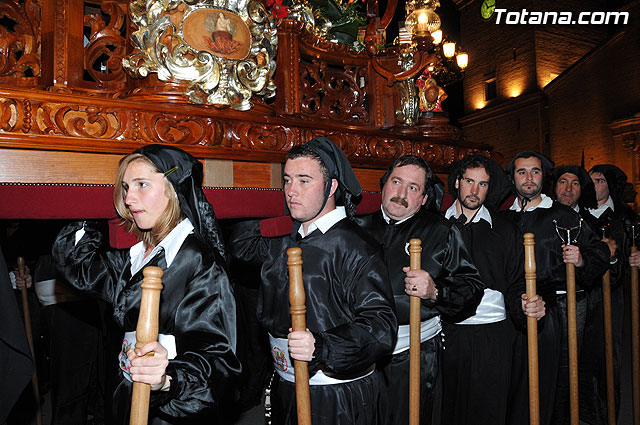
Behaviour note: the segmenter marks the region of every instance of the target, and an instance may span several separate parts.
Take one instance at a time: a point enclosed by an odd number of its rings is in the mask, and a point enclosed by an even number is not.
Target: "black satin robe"
[[[522,321],[525,317],[520,304],[512,306],[506,305],[507,319],[489,324],[461,324],[445,323],[446,340],[443,361],[444,384],[443,393],[443,424],[472,425],[502,425],[506,422],[507,400],[511,371],[512,354],[515,331],[509,314]],[[521,287],[524,281],[524,261],[522,236],[513,223],[500,215],[491,212],[492,224],[483,219],[475,223],[459,224],[464,241],[481,276],[485,287],[501,292],[506,299],[512,287]]]
[[[0,404],[0,424],[4,424],[14,405],[33,375],[34,365],[28,343],[24,325],[9,278],[9,274],[1,249],[0,252],[0,366]]]
[[[220,404],[228,395],[233,376],[240,373],[240,365],[234,353],[235,341],[235,302],[221,258],[192,232],[184,241],[170,267],[166,266],[164,251],[159,252],[145,265],[161,267],[163,271],[159,318],[159,333],[174,335],[176,344],[177,356],[169,362],[166,372],[172,379],[169,391],[151,391],[150,425],[197,423],[212,421]],[[131,276],[129,250],[101,251],[102,233],[85,224],[86,233],[75,247],[75,232],[81,228],[81,223],[75,223],[64,228],[59,234],[53,247],[53,255],[59,269],[71,283],[79,289],[89,291],[113,305],[113,317],[124,331],[136,331],[141,293],[142,270]],[[114,413],[119,423],[128,425],[132,384],[123,377],[114,394]]]
[[[399,325],[408,325],[410,298],[405,291],[405,274],[401,268],[411,265],[408,251],[409,241],[414,238],[421,239],[422,245],[421,268],[429,273],[434,280],[439,292],[437,300],[423,300],[421,304],[421,321],[440,315],[446,320],[459,321],[473,315],[482,297],[484,288],[477,270],[472,263],[459,230],[440,215],[421,209],[405,222],[388,225],[380,211],[357,219],[358,223],[378,241],[383,247],[398,316]],[[385,425],[408,424],[409,349],[390,357],[383,363],[378,364],[382,379],[380,410]],[[421,343],[421,401],[420,420],[421,424],[439,423],[441,382],[440,369],[441,337],[439,336]]]
[[[392,350],[395,343],[397,326],[391,291],[386,279],[387,273],[379,248],[352,220],[344,219],[333,225],[324,235],[318,229],[296,242],[289,236],[270,238],[260,236],[259,222],[253,221],[240,223],[234,227],[229,243],[231,255],[238,260],[262,265],[261,274],[262,283],[258,301],[257,316],[263,327],[274,337],[287,338],[291,324],[289,305],[289,282],[286,249],[297,245],[302,249],[303,279],[306,298],[306,327],[313,333],[315,340],[314,358],[309,364],[310,377],[318,370],[331,374],[347,376],[360,374]],[[377,402],[377,376],[374,374],[362,379],[337,385],[312,385],[310,389],[313,425],[348,424],[378,424],[375,409]],[[295,386],[280,378],[274,386],[273,411],[274,423],[296,423]]]
[[[602,288],[601,279],[597,279],[587,293],[587,315],[582,347],[579,357],[579,399],[581,420],[592,425],[608,425],[607,408],[607,393]],[[614,211],[607,209],[598,219],[586,210],[580,210],[581,215],[598,235],[602,237],[601,227],[607,226],[606,236],[615,240],[617,244],[616,256],[617,262],[610,266],[611,304],[613,339],[614,386],[616,413],[617,418],[620,405],[620,371],[622,359],[622,347],[624,312],[624,303],[622,282],[624,272],[629,270],[628,257],[630,253],[631,240],[625,229],[625,220],[633,220],[632,211]]]
[[[562,254],[562,242],[556,231],[553,220],[557,221],[558,226],[567,227],[577,226],[580,220],[578,214],[572,209],[554,201],[550,208],[539,207],[530,211],[520,212],[509,210],[502,212],[506,217],[514,221],[523,234],[529,232],[535,234],[536,285],[537,293],[542,296],[546,304],[546,316],[538,322],[539,334],[539,342],[540,424],[563,423],[569,416],[568,393],[568,374],[566,295],[556,295],[556,290],[566,290],[566,268]],[[528,400],[527,349],[527,333],[517,333],[514,349],[508,423],[518,425],[527,422],[529,417]],[[595,279],[602,275],[609,265],[609,250],[607,245],[599,240],[589,226],[583,223],[576,244],[580,249],[585,266],[575,268],[576,282],[576,289],[585,289]],[[578,299],[578,340],[582,337],[584,326],[584,313],[586,309],[586,299]],[[521,305],[520,294],[525,293],[524,282],[520,288],[514,286],[507,301],[513,310],[515,305]],[[515,321],[522,330],[526,330],[526,322]]]

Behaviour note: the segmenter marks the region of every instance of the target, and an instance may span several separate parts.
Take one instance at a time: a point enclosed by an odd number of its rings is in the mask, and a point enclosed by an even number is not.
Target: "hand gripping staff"
[[[530,425],[540,425],[539,400],[538,354],[538,342],[537,319],[534,317],[527,317],[528,357],[529,395]],[[530,298],[536,296],[536,280],[535,243],[533,233],[524,233],[525,269],[526,295]]]
[[[416,296],[411,296],[410,301],[410,366],[409,399],[409,425],[419,425],[420,421],[420,353],[421,299]],[[420,270],[421,266],[421,239],[415,238],[410,240],[410,245],[409,249],[410,257],[410,270]]]
[[[27,290],[26,286],[21,288],[21,293],[23,310],[25,327],[27,338],[34,365],[34,372],[32,376],[32,385],[35,403],[36,403],[36,425],[42,425],[42,416],[41,412],[38,382],[36,366],[36,360],[34,346],[30,313],[28,302]],[[21,278],[24,278],[25,274],[25,262],[24,257],[17,257],[18,272]]]
[[[136,352],[149,342],[157,341],[159,329],[159,313],[160,293],[163,287],[161,279],[164,272],[158,267],[148,266],[143,271],[143,281],[141,286],[142,290],[139,315],[136,331],[136,343],[135,348]],[[148,422],[150,397],[150,385],[145,383],[138,382],[134,382],[133,385],[130,420],[130,425],[146,425]],[[148,357],[155,355],[151,352],[145,355]]]
[[[566,286],[567,308],[568,338],[569,374],[570,406],[570,425],[579,425],[578,373],[577,334],[577,312],[576,295],[575,264],[570,263],[566,263]],[[582,219],[580,219],[579,225],[571,228],[557,226],[559,224],[554,220],[555,227],[558,235],[564,244],[570,244],[575,243],[581,230],[582,223]]]
[[[302,250],[299,248],[289,248],[287,251],[288,259],[287,263],[289,271],[289,289],[290,311],[293,331],[306,331],[306,316],[305,295],[302,274],[302,260],[301,256]],[[297,416],[299,425],[311,425],[311,417],[308,368],[307,362],[299,360],[294,360],[294,367],[296,390]]]

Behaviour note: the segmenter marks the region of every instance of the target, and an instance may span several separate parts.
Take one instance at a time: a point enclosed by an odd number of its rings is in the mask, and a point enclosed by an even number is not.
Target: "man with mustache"
[[[526,316],[539,318],[544,316],[544,303],[538,294],[530,299],[523,293],[524,281],[524,260],[522,235],[511,221],[496,213],[496,209],[508,194],[509,184],[501,167],[489,158],[479,155],[469,155],[453,165],[449,177],[449,192],[457,199],[445,213],[446,218],[456,221],[462,232],[462,236],[485,285],[483,297],[474,315],[458,323],[445,322],[446,348],[443,358],[443,373],[446,378],[443,385],[443,424],[470,425],[505,425],[511,372],[512,347],[515,336],[514,322],[520,331],[526,331]],[[511,299],[512,305],[506,304],[505,299]]]
[[[517,196],[511,208],[503,214],[516,223],[522,233],[530,232],[535,234],[535,249],[537,284],[537,292],[546,302],[546,313],[541,330],[538,335],[539,351],[540,413],[541,424],[563,424],[569,421],[569,395],[564,384],[568,379],[566,373],[560,376],[560,367],[566,365],[565,356],[567,356],[566,263],[575,264],[577,282],[600,277],[609,266],[609,248],[586,225],[582,224],[579,216],[574,210],[557,202],[542,193],[546,175],[553,167],[553,162],[535,151],[525,151],[516,155],[507,168],[507,173],[510,177]],[[525,334],[517,334],[514,346],[514,354],[511,383],[511,401],[508,414],[509,423],[521,425],[528,422],[527,338]],[[573,239],[570,244],[563,244],[555,225],[564,228],[576,228],[571,234]]]
[[[419,297],[421,301],[420,424],[440,424],[440,408],[441,388],[440,359],[442,344],[440,316],[455,321],[463,320],[473,314],[482,296],[483,285],[466,249],[459,229],[437,213],[442,194],[442,184],[423,159],[409,154],[395,160],[381,179],[382,199],[381,211],[358,219],[359,223],[383,246],[385,260],[394,297],[399,325],[398,340],[391,356],[377,363],[381,378],[381,400],[379,405],[381,422],[387,425],[409,424],[409,313],[410,297]],[[422,242],[421,270],[410,271],[409,240],[419,238]],[[428,210],[432,205],[435,211]]]

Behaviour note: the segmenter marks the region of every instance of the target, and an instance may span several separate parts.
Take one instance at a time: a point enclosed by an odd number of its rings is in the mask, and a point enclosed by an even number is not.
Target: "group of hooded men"
[[[621,281],[632,243],[624,227],[635,218],[621,195],[627,177],[614,165],[597,165],[588,172],[576,165],[555,167],[547,157],[532,151],[520,152],[505,169],[481,154],[466,156],[452,166],[447,184],[454,203],[442,214],[443,185],[423,159],[407,154],[394,161],[381,179],[381,210],[366,216],[355,216],[355,202],[362,189],[344,153],[329,139],[320,137],[288,151],[283,175],[285,202],[295,225],[291,234],[274,236],[256,221],[236,224],[229,241],[233,258],[261,265],[261,286],[256,316],[268,332],[277,375],[272,387],[273,424],[296,423],[295,377],[290,359],[308,361],[312,424],[409,424],[409,307],[412,296],[420,298],[420,423],[438,425],[524,424],[529,422],[526,317],[538,318],[540,402],[541,424],[569,424],[569,386],[567,328],[566,264],[575,264],[580,388],[580,419],[590,424],[607,424],[601,277],[611,271],[616,382],[616,401],[619,397],[623,303]],[[306,331],[292,331],[288,307],[287,247],[302,248],[304,290],[306,294]],[[528,298],[525,291],[523,233],[534,233],[538,295]],[[421,239],[421,268],[410,270],[409,240]],[[512,205],[503,206],[509,195],[515,195]],[[542,192],[552,182],[551,197]],[[637,266],[640,258],[633,256],[630,264]]]

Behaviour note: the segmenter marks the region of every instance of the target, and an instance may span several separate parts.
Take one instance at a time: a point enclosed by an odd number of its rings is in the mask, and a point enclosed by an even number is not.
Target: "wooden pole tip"
[[[161,279],[163,275],[163,271],[161,268],[153,266],[148,266],[143,269],[143,274],[144,278],[150,278]]]
[[[293,247],[295,248],[291,248],[287,249],[287,253],[288,257],[287,265],[291,266],[296,265],[300,265],[302,264],[302,260],[301,256],[302,252],[301,248],[297,247]]]
[[[422,251],[421,244],[421,240],[417,238],[414,238],[409,241],[410,246],[409,247],[409,252],[412,253],[419,253]]]
[[[524,235],[524,239],[525,243],[529,242],[533,242],[534,240],[534,236],[536,236],[532,233],[525,233]]]

